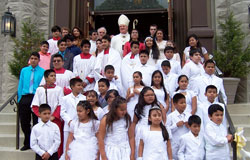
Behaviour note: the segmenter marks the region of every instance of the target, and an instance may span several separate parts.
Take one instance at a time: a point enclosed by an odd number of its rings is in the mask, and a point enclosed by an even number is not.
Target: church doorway
[[[166,11],[164,12],[165,11],[158,13],[140,13],[126,14],[125,12],[126,16],[130,19],[129,30],[130,33],[133,28],[133,23],[136,18],[138,21],[137,25],[134,27],[139,30],[140,40],[144,41],[145,37],[150,35],[149,31],[149,27],[151,24],[155,24],[157,25],[159,29],[163,29],[165,36],[164,38],[167,39],[168,31],[168,15]],[[111,14],[109,15],[95,15],[94,18],[95,24],[95,28],[97,29],[104,26],[106,28],[109,35],[115,35],[119,33],[118,20],[120,14]]]

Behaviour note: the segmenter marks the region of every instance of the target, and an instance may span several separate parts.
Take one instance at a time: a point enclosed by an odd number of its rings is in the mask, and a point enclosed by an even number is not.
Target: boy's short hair
[[[188,125],[191,126],[193,124],[201,125],[201,118],[200,117],[196,115],[193,115],[189,117],[188,121]]]
[[[110,42],[111,42],[111,40],[110,36],[106,34],[107,35],[105,35],[101,38],[104,39]]]
[[[172,50],[174,53],[174,48],[170,46],[166,46],[164,50],[164,53],[169,50]]]
[[[97,33],[97,30],[94,29],[94,30],[89,31],[89,35],[92,36],[93,33]]]
[[[199,52],[198,53],[202,54],[201,50],[198,48],[192,48],[194,49],[190,49],[189,56],[191,56],[192,57],[195,53]]]
[[[66,30],[70,33],[70,29],[67,27],[63,27],[62,26],[61,31]]]
[[[214,104],[210,105],[210,107],[208,108],[208,112],[209,116],[212,116],[213,114],[214,113],[218,111],[218,110],[222,112],[224,112],[224,111],[223,107],[218,104]]]
[[[48,78],[49,74],[54,72],[54,73],[56,72],[52,69],[47,69],[49,70],[45,70],[44,75],[45,78]]]
[[[47,41],[43,41],[40,43],[40,47],[41,46],[45,44],[49,46],[49,43]]]
[[[208,89],[215,89],[217,93],[217,87],[214,85],[208,85],[205,90],[205,93],[207,93]]]
[[[135,44],[139,46],[140,45],[139,41],[132,41],[130,44],[131,49],[134,44]]]
[[[82,79],[78,78],[72,78],[70,81],[70,87],[77,85],[75,84],[78,83],[82,83],[83,82]]]
[[[30,57],[33,56],[39,57],[37,58],[40,59],[40,54],[37,52],[32,52],[30,56]]]
[[[51,28],[51,32],[56,32],[57,31],[61,32],[61,28],[58,26],[56,25]]]
[[[54,59],[55,58],[59,58],[57,57],[61,58],[62,62],[63,60],[63,59],[62,55],[61,55],[57,53],[53,55],[53,57],[52,62]]]
[[[115,71],[115,69],[113,65],[106,65],[104,69],[104,72],[108,71],[106,70],[111,70]]]
[[[51,112],[51,107],[47,104],[41,104],[39,107],[39,113],[41,113],[47,110],[50,110]]]
[[[165,60],[161,63],[161,67],[165,66],[171,68],[171,65],[169,61],[167,60]]]
[[[58,46],[63,42],[67,43],[66,42],[66,40],[67,39],[63,38],[59,40],[58,40],[57,44]]]
[[[179,103],[177,102],[181,99],[185,99],[185,96],[183,94],[179,93],[178,93],[174,95],[173,99],[173,103]]]
[[[109,89],[110,85],[109,80],[105,78],[101,78],[98,82],[98,84],[101,82],[105,83],[105,84]]]
[[[81,48],[86,44],[88,44],[90,48],[91,46],[91,42],[90,44],[89,40],[85,39],[83,41],[82,39],[81,46],[80,44]]]
[[[74,40],[74,36],[69,34],[68,34],[64,36],[65,41],[70,40],[72,43]]]
[[[142,50],[138,53],[140,54],[138,55],[145,54],[149,56],[149,52],[146,50]]]
[[[215,67],[215,62],[215,61],[211,59],[210,59],[206,61],[204,65],[205,68],[209,63],[210,63],[214,64]]]

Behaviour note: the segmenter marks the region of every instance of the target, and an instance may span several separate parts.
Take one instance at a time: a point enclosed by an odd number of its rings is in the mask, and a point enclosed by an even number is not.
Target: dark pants
[[[58,160],[59,158],[58,157],[58,153],[57,152],[55,153],[51,156],[50,157],[48,160]],[[36,155],[36,159],[34,160],[43,160],[41,156],[37,154]]]
[[[28,94],[30,95],[26,95],[22,96],[22,97],[19,103],[19,112],[21,127],[24,134],[24,146],[30,146],[30,142],[31,126],[31,117],[32,115],[33,122],[33,126],[38,123],[38,117],[32,112],[31,108],[31,104],[34,96],[33,94]]]

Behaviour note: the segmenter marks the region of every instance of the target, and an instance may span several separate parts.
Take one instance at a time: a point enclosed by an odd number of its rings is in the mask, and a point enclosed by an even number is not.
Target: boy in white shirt
[[[201,112],[200,111],[196,112],[199,113],[201,117],[202,121],[203,124],[202,124],[204,128],[210,121],[210,119],[208,114],[208,110],[209,106],[213,105],[211,104],[216,104],[220,105],[224,110],[225,108],[224,104],[217,102],[216,99],[218,95],[217,93],[217,89],[216,86],[212,85],[208,85],[206,88],[205,92],[204,96],[205,95],[207,99],[198,105],[198,111],[200,108]],[[223,118],[222,124],[223,124],[226,129],[227,127],[227,121],[225,116],[225,112],[224,111]],[[204,129],[203,127],[202,129]]]
[[[136,71],[140,71],[142,74],[143,79],[142,80],[146,87],[147,86],[151,86],[152,73],[156,70],[156,67],[155,67],[151,65],[147,64],[149,57],[149,52],[146,50],[141,50],[139,54],[140,63],[135,66],[137,67],[135,67],[133,72],[131,73],[134,73]]]
[[[206,87],[209,85],[213,85],[216,86],[217,90],[217,93],[221,92],[224,100],[225,104],[227,104],[227,96],[226,96],[224,87],[223,83],[223,79],[220,78],[215,75],[214,76],[215,70],[215,62],[212,60],[210,59],[206,61],[204,65],[205,73],[198,77],[196,81],[197,83],[195,91],[196,93],[197,91],[198,99],[201,103],[202,102],[207,99],[205,95],[204,95]],[[216,100],[217,101],[218,101],[217,97]]]
[[[60,137],[60,133],[59,128],[56,124],[51,122],[50,120],[51,116],[51,109],[49,105],[47,104],[41,104],[39,108],[39,116],[40,114],[41,121],[32,128],[31,135],[30,145],[33,151],[36,152],[36,160],[58,160],[58,153],[57,153],[59,146],[61,142]]]
[[[162,70],[161,65],[164,60],[168,60],[170,62],[171,66],[171,72],[176,74],[179,75],[181,71],[181,66],[180,62],[177,61],[173,59],[174,53],[174,48],[170,46],[166,46],[168,47],[165,47],[164,52],[164,56],[165,54],[166,59],[161,59],[157,61],[157,67],[162,73]]]
[[[204,69],[201,63],[201,54],[202,54],[200,50],[198,49],[192,49],[189,54],[190,54],[191,61],[185,64],[183,68],[182,69],[181,74],[182,74],[186,75],[189,79],[189,83],[188,88],[189,90],[193,90],[194,91],[197,84],[197,77],[198,77],[205,73]]]
[[[73,68],[73,73],[77,76],[83,80],[83,84],[84,92],[86,92],[93,89],[95,84],[94,73],[94,67],[96,63],[96,57],[89,53],[91,45],[89,41],[87,40],[83,40],[81,43],[81,45],[82,53],[74,57]]]
[[[230,143],[233,141],[233,137],[231,134],[227,134],[227,129],[222,124],[223,118],[223,114],[224,110],[221,106],[217,104],[214,104],[209,107],[208,112],[209,117],[211,121],[206,125],[205,130],[205,140],[206,160],[230,160],[230,153],[228,143]]]
[[[162,71],[163,73],[164,83],[165,87],[171,96],[173,95],[173,94],[176,90],[178,86],[178,75],[174,73],[171,72],[172,68],[171,70],[171,65],[169,61],[168,60],[164,60],[161,64]]]
[[[140,45],[138,41],[132,41],[130,45],[131,47],[131,52],[129,53],[122,59],[121,72],[122,83],[125,91],[127,91],[129,87],[131,87],[133,84],[133,71],[136,65],[139,64],[140,64],[139,53],[139,47]]]
[[[63,150],[64,152],[66,148],[67,139],[69,134],[70,126],[71,121],[77,118],[77,111],[76,109],[77,105],[79,102],[80,101],[86,100],[86,97],[80,93],[83,91],[82,80],[79,78],[74,78],[70,80],[70,86],[72,90],[72,91],[69,95],[65,96],[61,99],[61,109],[60,111],[61,117],[64,121],[64,130],[63,128],[64,133]],[[63,155],[62,154],[61,159],[63,158],[64,160],[65,156]]]
[[[188,124],[190,131],[187,133],[181,136],[180,141],[180,147],[178,151],[178,160],[203,160],[205,155],[205,143],[204,138],[202,134],[200,134],[201,120],[201,118],[200,117],[196,115],[191,115],[188,120]]]
[[[49,48],[48,53],[50,53],[52,55],[58,52],[59,50],[57,44],[58,40],[60,40],[61,30],[62,29],[58,26],[56,25],[52,27],[51,30],[52,34],[52,38],[47,41],[49,44]]]
[[[188,118],[192,115],[189,113],[184,112],[184,111],[186,108],[186,100],[184,95],[180,93],[178,93],[174,95],[173,100],[174,108],[175,106],[176,110],[169,114],[167,118],[167,128],[168,126],[170,130],[171,129],[172,136],[171,143],[172,149],[172,153],[173,159],[177,159],[177,155],[180,145],[179,147],[179,143],[180,137],[189,131],[188,126]]]
[[[114,89],[118,91],[121,96],[125,96],[125,93],[122,93],[125,91],[122,86],[120,81],[119,81],[117,76],[113,75],[115,74],[115,68],[111,65],[107,65],[104,70],[104,78],[108,79],[109,81],[110,87],[109,85],[109,90],[112,89]],[[99,95],[100,93],[98,89],[98,83],[96,83],[94,89]]]

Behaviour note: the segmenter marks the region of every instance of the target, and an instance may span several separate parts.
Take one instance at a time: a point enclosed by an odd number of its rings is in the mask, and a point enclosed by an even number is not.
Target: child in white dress
[[[100,120],[103,118],[104,114],[105,114],[103,110],[100,106],[99,102],[98,101],[98,95],[96,91],[92,90],[88,91],[87,92],[86,97],[87,101],[91,104],[93,110],[99,121]]]
[[[190,113],[193,115],[196,113],[197,109],[197,98],[194,92],[188,89],[187,90],[188,82],[188,77],[185,75],[181,75],[180,77],[179,75],[178,81],[179,87],[178,87],[176,92],[174,92],[173,97],[176,93],[180,93],[184,95],[186,99],[186,107],[185,112]],[[172,101],[173,103],[173,100]],[[173,107],[173,104],[172,105]]]
[[[120,96],[118,91],[114,89],[110,89],[112,90],[108,90],[105,96],[105,100],[107,101],[108,105],[107,105],[103,108],[104,114],[107,114],[110,110],[111,104],[116,97]]]
[[[80,101],[77,106],[77,111],[78,119],[72,121],[70,127],[70,131],[67,142],[66,147],[65,159],[68,160],[96,160],[98,157],[98,149],[97,140],[96,136],[100,122],[97,119],[91,105],[88,101]]]
[[[151,84],[151,88],[153,89],[158,101],[166,110],[167,113],[169,109],[169,96],[165,87],[164,83],[164,79],[162,74],[160,70],[157,70],[153,72],[152,77]]]
[[[134,85],[130,87],[127,91],[127,94],[126,98],[128,102],[127,105],[127,111],[131,118],[135,117],[134,116],[134,112],[135,106],[138,102],[139,95],[144,86],[144,83],[142,81],[142,73],[138,71],[137,71],[133,73],[133,77]]]
[[[129,115],[127,112],[127,106],[126,99],[125,99],[121,97],[116,97],[113,102],[112,102],[110,111],[105,115],[101,121],[98,136],[98,143],[100,151],[101,159],[104,160],[127,160],[134,159],[134,147],[134,143],[130,128],[131,126],[131,120]]]
[[[165,126],[163,125],[162,120],[162,115],[161,108],[157,106],[153,106],[149,111],[148,121],[149,125],[144,127],[141,131],[141,135],[140,140],[138,157],[137,160],[165,160],[172,159],[172,152],[171,145],[168,132]]]
[[[149,110],[152,106],[156,105],[159,106],[157,100],[156,95],[155,97],[154,90],[150,87],[144,87],[140,93],[139,97],[138,102],[135,107],[135,111],[131,128],[132,128],[132,133],[135,134],[135,145],[136,143],[135,156],[137,157],[139,145],[141,129],[144,127],[142,126],[147,126],[148,124],[148,120]],[[165,124],[166,120],[166,114],[165,110],[162,105],[160,105],[163,115],[163,121]]]

